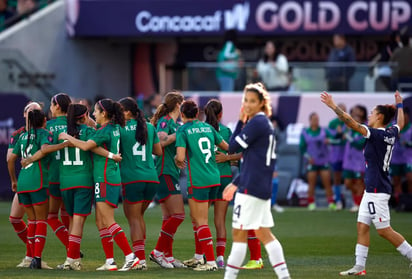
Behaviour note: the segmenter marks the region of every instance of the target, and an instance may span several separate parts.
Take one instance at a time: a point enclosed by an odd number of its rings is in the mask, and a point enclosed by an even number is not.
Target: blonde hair
[[[249,91],[254,92],[258,95],[260,101],[263,101],[264,104],[262,110],[266,115],[268,117],[272,116],[272,112],[271,101],[270,96],[265,87],[262,83],[258,82],[259,83],[250,83],[245,86],[243,99],[245,98],[245,94]]]

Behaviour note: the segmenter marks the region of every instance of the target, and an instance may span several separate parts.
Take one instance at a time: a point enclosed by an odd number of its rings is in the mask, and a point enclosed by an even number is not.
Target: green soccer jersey
[[[66,147],[61,150],[60,171],[60,190],[66,190],[74,188],[93,188],[93,166],[92,159],[91,155],[89,151],[84,151],[79,148],[75,147]],[[79,139],[85,141],[89,139],[94,135],[95,131],[94,129],[85,125],[81,125],[80,128]]]
[[[55,118],[48,121],[47,122],[46,128],[53,134],[53,143],[56,144],[58,143],[58,138],[60,133],[68,131],[67,130],[67,117],[65,116],[60,116]],[[60,182],[59,175],[59,167],[61,156],[61,154],[62,150],[59,150],[50,154],[51,162],[50,160],[49,173],[49,183],[52,184],[57,184]]]
[[[220,177],[232,177],[232,173],[231,168],[230,161],[226,161],[228,162],[218,163],[217,165],[220,173]],[[231,130],[227,127],[220,123],[219,124],[219,133],[223,139],[224,140],[227,142],[229,142],[229,140],[232,134]],[[216,147],[219,152],[223,152],[221,153],[227,154],[227,151],[225,151],[217,147]]]
[[[121,181],[119,165],[114,160],[94,154],[93,159],[94,165],[93,170],[94,182],[104,182],[111,185],[117,186],[121,186]],[[96,132],[90,139],[94,141],[96,144],[115,154],[119,153],[120,139],[120,126],[111,122],[99,128]]]
[[[186,153],[188,169],[188,186],[199,188],[209,187],[217,185],[220,185],[220,175],[215,158],[215,154],[214,150],[215,146],[221,142],[222,138],[219,134],[213,127],[206,123],[201,122],[198,120],[193,120],[180,127],[177,132],[176,139],[176,147],[182,147],[186,148]]]
[[[21,169],[17,183],[17,193],[32,192],[48,187],[48,171],[47,166],[49,162],[48,155],[40,160],[36,161]],[[41,149],[41,146],[45,144],[52,144],[53,140],[51,133],[45,129],[41,128],[30,130],[30,139],[28,143],[27,140],[29,137],[29,133],[25,132],[20,136],[13,149],[13,153],[24,158],[31,156]]]
[[[26,131],[24,126],[20,128],[12,133],[12,135],[11,135],[8,147],[10,149],[14,149],[15,146],[20,136]]]
[[[135,119],[132,119],[127,122],[125,127],[120,129],[121,141],[120,149],[122,156],[122,160],[120,164],[120,168],[122,184],[126,184],[138,182],[153,182],[157,183],[159,182],[152,155],[153,149],[153,144],[160,142],[153,124],[147,123],[148,137],[145,145],[141,145],[137,142],[135,137],[136,129],[140,129],[139,128]]]
[[[178,180],[180,175],[180,169],[175,165],[174,158],[176,154],[176,147],[173,143],[163,148],[163,155],[157,158],[156,162],[156,166],[157,170],[159,176],[165,174],[169,175]],[[167,115],[160,118],[157,124],[157,132],[164,132],[170,135],[176,133],[179,126],[169,115]]]

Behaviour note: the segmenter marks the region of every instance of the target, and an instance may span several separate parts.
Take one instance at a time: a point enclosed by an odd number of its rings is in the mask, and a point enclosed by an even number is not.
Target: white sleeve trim
[[[235,139],[235,141],[239,143],[240,146],[244,149],[245,149],[249,146],[248,145],[240,136],[236,136]]]
[[[368,139],[370,136],[370,131],[368,126],[363,124],[362,126],[367,130],[367,132],[366,136],[363,136]]]
[[[394,127],[397,127],[398,131],[399,134],[400,131],[400,127],[396,124],[395,123]]]

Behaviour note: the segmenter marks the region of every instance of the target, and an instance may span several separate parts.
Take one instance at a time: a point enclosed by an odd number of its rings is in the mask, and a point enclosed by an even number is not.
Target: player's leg
[[[317,171],[315,170],[308,170],[307,173],[307,179],[309,188],[308,189],[308,209],[310,210],[314,210],[316,209],[315,196],[315,191],[317,176]]]
[[[16,193],[13,198],[13,199],[10,211],[10,215],[9,220],[13,227],[18,237],[26,244],[27,242],[27,228],[26,224],[23,219],[24,213],[25,213],[24,208],[23,206],[19,204],[18,198],[18,194]]]
[[[65,247],[68,250],[68,231],[65,225],[58,219],[59,211],[62,205],[62,201],[60,189],[59,184],[50,184],[49,187],[50,196],[49,201],[49,211],[47,219],[48,224],[61,242]]]
[[[236,278],[246,256],[247,250],[247,237],[248,231],[232,228],[232,237],[233,241],[231,249],[229,256],[227,260],[227,266],[226,264],[224,279],[232,279]]]
[[[224,259],[226,244],[227,235],[226,228],[226,219],[227,211],[229,203],[230,202],[222,200],[218,200],[214,202],[214,222],[216,230],[216,246],[217,264],[219,268],[224,268]]]
[[[256,235],[255,231],[253,230],[248,230],[248,247],[250,255],[250,260],[241,268],[248,269],[259,269],[263,268],[263,263],[261,251],[261,244],[259,240]]]
[[[341,211],[342,207],[342,195],[341,191],[342,177],[342,167],[343,161],[339,161],[331,164],[332,168],[332,184],[333,182],[332,188],[334,194],[334,198],[336,205],[336,209]]]
[[[280,243],[271,232],[270,228],[266,228],[261,227],[261,228],[255,231],[258,238],[263,244],[266,250],[273,269],[279,278],[290,278],[289,272],[286,263],[284,256],[283,249]]]
[[[33,259],[30,268],[38,269],[42,268],[41,258],[43,250],[45,245],[47,233],[47,219],[49,211],[49,207],[47,190],[43,188],[41,190],[34,192],[30,194],[32,198],[34,211],[36,222],[35,239]]]
[[[97,228],[98,228],[101,241],[103,250],[105,255],[105,264],[95,269],[99,271],[103,271],[107,270],[112,271],[117,270],[117,266],[114,260],[113,239],[108,229],[103,222],[103,219],[102,212],[98,211],[96,206],[96,211],[95,215],[96,223]]]
[[[328,203],[329,209],[334,210],[336,210],[336,205],[334,201],[334,195],[332,190],[331,181],[331,173],[329,168],[325,169],[321,169],[320,172],[320,177],[325,190]]]

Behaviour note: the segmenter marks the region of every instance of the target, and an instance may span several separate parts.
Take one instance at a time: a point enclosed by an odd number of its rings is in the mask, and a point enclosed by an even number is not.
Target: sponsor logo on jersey
[[[165,122],[161,122],[160,126],[163,130],[164,129],[167,127],[167,123]]]

